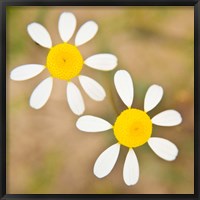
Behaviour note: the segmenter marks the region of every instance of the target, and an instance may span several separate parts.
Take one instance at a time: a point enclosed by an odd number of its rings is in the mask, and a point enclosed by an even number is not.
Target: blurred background
[[[194,17],[193,7],[20,7],[16,6],[7,8],[7,93],[8,97],[7,108],[7,148],[7,193],[14,194],[22,193],[26,194],[103,194],[194,194],[194,50]],[[172,162],[165,161],[156,156],[147,144],[135,149],[140,164],[140,178],[138,183],[134,186],[129,187],[124,184],[122,173],[125,159],[128,149],[122,146],[119,158],[112,172],[106,178],[98,179],[93,174],[93,166],[98,156],[107,148],[116,142],[112,130],[100,133],[85,133],[77,130],[75,124],[78,117],[71,112],[67,104],[65,90],[67,82],[54,79],[54,85],[49,101],[41,110],[35,110],[29,107],[29,98],[33,90],[44,78],[48,77],[48,71],[46,70],[36,77],[26,81],[12,81],[9,77],[10,71],[17,66],[30,63],[45,64],[48,50],[35,44],[29,36],[26,30],[27,25],[32,22],[38,22],[45,26],[51,35],[54,45],[61,43],[57,27],[59,15],[64,11],[75,13],[78,22],[76,32],[83,23],[89,20],[95,20],[99,26],[98,34],[90,41],[79,48],[84,58],[97,53],[113,53],[119,58],[118,67],[110,72],[101,72],[84,66],[82,74],[90,76],[102,84],[106,91],[108,97],[102,102],[95,102],[86,95],[75,78],[75,81],[79,87],[86,103],[86,110],[84,114],[89,114],[104,118],[111,123],[115,122],[116,117],[125,107],[116,93],[113,82],[113,76],[117,69],[127,69],[132,76],[134,82],[135,96],[132,107],[143,109],[143,104],[146,91],[151,84],[160,84],[164,89],[164,96],[161,102],[154,110],[148,114],[152,117],[165,109],[176,109],[182,114],[183,124],[173,127],[153,127],[153,136],[166,138],[176,144],[179,149],[179,154],[176,160]],[[68,42],[74,44],[74,37]]]

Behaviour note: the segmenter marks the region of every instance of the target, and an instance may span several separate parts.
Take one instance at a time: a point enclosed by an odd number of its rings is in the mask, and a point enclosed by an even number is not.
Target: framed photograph
[[[76,0],[70,1],[64,0],[56,1],[50,0],[44,1],[34,0],[1,0],[0,23],[1,27],[0,38],[1,61],[0,72],[0,199],[102,199],[182,199],[195,200],[200,199],[199,190],[199,154],[200,145],[199,128],[199,60],[200,56],[199,45],[200,4],[198,0],[148,0],[84,1]]]

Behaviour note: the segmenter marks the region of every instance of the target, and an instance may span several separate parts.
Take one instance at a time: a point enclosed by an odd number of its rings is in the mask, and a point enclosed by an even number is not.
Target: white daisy
[[[98,178],[102,178],[106,176],[110,173],[114,166],[117,160],[119,153],[121,144],[129,148],[129,150],[125,160],[123,171],[123,176],[124,180],[127,185],[133,185],[137,183],[139,178],[139,166],[137,158],[133,148],[139,147],[147,142],[152,150],[160,157],[165,160],[170,161],[174,160],[178,154],[178,150],[176,146],[171,142],[165,139],[157,137],[151,137],[152,133],[152,124],[160,126],[174,126],[180,124],[182,120],[181,115],[177,111],[173,110],[166,110],[158,114],[151,119],[148,115],[147,112],[153,109],[160,101],[163,95],[163,91],[162,87],[155,85],[150,86],[146,93],[144,104],[144,111],[135,108],[131,108],[133,100],[134,94],[134,90],[132,81],[131,77],[127,71],[123,70],[118,70],[114,77],[114,81],[116,89],[120,97],[125,104],[128,108],[122,112],[117,118],[114,125],[111,124],[105,120],[94,116],[87,115],[80,117],[77,121],[76,126],[81,130],[87,132],[99,132],[108,130],[113,128],[114,135],[118,142],[107,149],[99,156],[95,163],[94,168],[94,173]]]
[[[53,78],[58,78],[67,82],[66,95],[67,93],[67,100],[71,109],[75,114],[80,115],[84,112],[85,108],[82,96],[78,88],[71,80],[77,76],[83,89],[93,100],[102,101],[106,95],[102,86],[97,82],[91,78],[80,74],[84,64],[95,69],[107,71],[114,69],[117,65],[117,59],[114,55],[105,53],[106,54],[98,54],[91,56],[84,60],[80,52],[77,47],[87,42],[96,35],[98,28],[97,24],[93,21],[89,21],[83,24],[78,31],[75,37],[75,45],[69,44],[68,42],[74,33],[76,26],[76,17],[71,13],[65,12],[60,15],[58,23],[58,28],[60,36],[63,42],[54,46],[53,47],[51,38],[45,27],[35,22],[28,25],[27,29],[28,33],[33,40],[40,45],[46,48],[49,48],[49,52],[47,56],[45,65],[35,64],[28,64],[19,66],[13,70],[10,75],[12,80],[20,81],[29,79],[39,74],[46,68],[48,69],[50,76],[41,82],[34,90],[30,98],[30,105],[32,108],[39,109],[47,102],[51,93],[53,85]]]

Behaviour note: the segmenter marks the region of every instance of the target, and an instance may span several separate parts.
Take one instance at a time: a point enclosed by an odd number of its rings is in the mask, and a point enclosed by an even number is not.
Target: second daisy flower
[[[105,150],[97,159],[94,166],[94,173],[98,178],[102,178],[108,175],[114,167],[118,157],[121,145],[128,147],[129,150],[125,160],[123,171],[123,176],[124,180],[127,185],[133,185],[137,183],[139,179],[139,164],[135,153],[133,149],[148,143],[151,149],[160,157],[165,160],[170,161],[174,160],[178,154],[178,148],[171,142],[169,140],[157,137],[151,137],[152,133],[152,125],[165,126],[174,126],[180,124],[182,120],[181,115],[175,110],[168,110],[161,112],[152,118],[146,113],[155,108],[160,101],[163,95],[163,91],[162,87],[155,85],[150,86],[146,94],[144,102],[144,111],[135,108],[131,108],[134,96],[134,90],[131,77],[127,71],[123,70],[118,70],[114,77],[114,81],[117,92],[124,103],[128,108],[120,113],[115,121],[114,125],[111,124],[104,119],[89,115],[86,115],[79,118],[76,124],[78,129],[87,132],[99,132],[113,129],[115,137],[118,142]]]

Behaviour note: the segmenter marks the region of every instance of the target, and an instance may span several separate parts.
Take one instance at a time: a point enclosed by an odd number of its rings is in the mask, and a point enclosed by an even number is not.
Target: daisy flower
[[[113,125],[103,119],[94,116],[88,115],[83,116],[78,119],[76,125],[81,130],[87,132],[99,132],[113,129],[114,135],[118,142],[105,150],[98,158],[95,163],[93,170],[94,174],[99,178],[103,178],[109,174],[113,168],[117,160],[120,150],[120,146],[122,145],[129,148],[123,168],[123,179],[128,186],[136,184],[139,178],[139,166],[137,157],[133,149],[145,144],[147,142],[151,149],[160,157],[165,160],[170,161],[174,160],[178,154],[178,149],[173,143],[165,139],[157,137],[151,137],[152,133],[152,125],[165,126],[174,126],[180,124],[182,120],[181,116],[176,110],[166,110],[156,115],[152,118],[149,117],[148,112],[158,105],[163,95],[163,88],[155,84],[149,87],[146,93],[144,103],[144,110],[140,110],[135,108],[131,108],[134,95],[134,90],[131,77],[127,71],[123,70],[120,70],[115,73],[114,80],[115,86],[118,94],[124,103],[128,108],[120,113]]]
[[[50,76],[41,82],[34,90],[30,98],[30,105],[32,108],[39,109],[47,102],[51,93],[53,85],[53,77],[67,82],[66,93],[69,106],[75,114],[80,115],[84,112],[85,108],[84,102],[81,94],[77,86],[71,80],[77,76],[83,89],[91,99],[98,101],[102,101],[106,95],[102,86],[97,82],[91,78],[80,74],[84,64],[95,69],[107,71],[114,69],[117,65],[117,59],[114,55],[105,53],[106,54],[99,54],[93,55],[84,60],[81,53],[77,47],[84,44],[93,38],[96,34],[98,30],[97,24],[93,21],[89,21],[83,24],[79,29],[75,37],[75,45],[69,44],[68,42],[73,35],[76,27],[76,17],[71,13],[65,12],[60,15],[58,23],[58,28],[60,36],[63,42],[54,46],[52,45],[52,41],[47,29],[40,24],[35,22],[28,25],[27,28],[28,33],[33,40],[41,46],[49,49],[45,65],[35,64],[28,64],[19,66],[12,70],[10,76],[11,80],[19,81],[26,80],[36,76],[46,68],[49,72]]]

